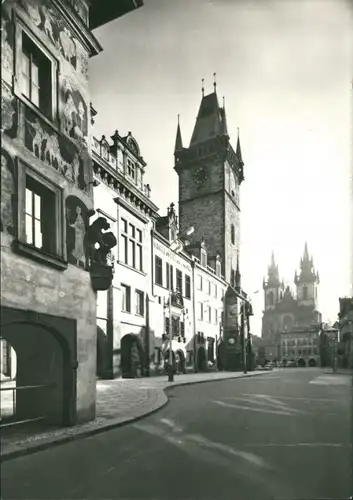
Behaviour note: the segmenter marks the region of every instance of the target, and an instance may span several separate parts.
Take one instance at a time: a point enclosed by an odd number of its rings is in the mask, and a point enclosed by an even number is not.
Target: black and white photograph
[[[353,3],[349,0],[1,0],[1,163],[0,500],[348,500],[353,498]]]

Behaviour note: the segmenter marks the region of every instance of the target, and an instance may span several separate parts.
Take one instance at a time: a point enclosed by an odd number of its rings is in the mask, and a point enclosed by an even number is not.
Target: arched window
[[[274,294],[271,290],[271,292],[269,292],[268,297],[268,303],[269,305],[273,305],[274,303]]]
[[[303,289],[303,300],[306,300],[308,297],[308,290],[307,286],[304,286]]]
[[[233,224],[231,226],[231,242],[234,246],[235,242],[235,228]]]

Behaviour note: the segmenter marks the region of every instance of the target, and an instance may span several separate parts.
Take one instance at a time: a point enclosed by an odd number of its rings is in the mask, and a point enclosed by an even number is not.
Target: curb
[[[156,407],[140,415],[116,422],[113,418],[105,424],[95,427],[73,434],[44,439],[43,442],[30,444],[28,447],[11,450],[7,453],[0,455],[0,463],[48,449],[53,447],[58,446],[89,437],[130,424],[155,413],[167,405],[171,401],[168,397],[167,392],[177,387],[207,383],[218,382],[243,378],[250,378],[271,373],[270,371],[268,372],[262,372],[249,376],[246,374],[238,376],[222,378],[211,380],[204,380],[170,383],[173,384],[160,389],[157,387],[156,392],[162,391],[165,400]]]

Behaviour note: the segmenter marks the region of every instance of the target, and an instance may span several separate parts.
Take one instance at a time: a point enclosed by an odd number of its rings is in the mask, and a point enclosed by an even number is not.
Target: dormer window
[[[207,267],[207,252],[203,249],[201,249],[201,264],[203,267]]]
[[[129,159],[127,161],[127,172],[129,176],[133,179],[135,179],[136,172],[136,168],[134,163]]]

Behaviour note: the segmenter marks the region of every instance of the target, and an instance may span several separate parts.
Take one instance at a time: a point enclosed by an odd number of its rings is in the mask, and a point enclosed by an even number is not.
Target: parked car
[[[296,362],[294,361],[288,361],[287,363],[287,367],[296,367]]]

